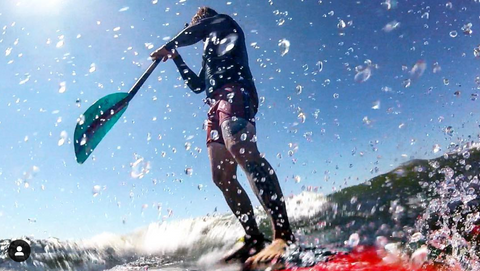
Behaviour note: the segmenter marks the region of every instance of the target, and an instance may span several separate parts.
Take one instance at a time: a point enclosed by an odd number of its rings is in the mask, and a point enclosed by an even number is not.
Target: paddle
[[[81,115],[77,123],[74,134],[74,144],[76,159],[79,164],[83,164],[103,138],[119,119],[126,109],[129,103],[156,67],[161,60],[155,60],[127,93],[116,93],[108,95],[98,100]]]

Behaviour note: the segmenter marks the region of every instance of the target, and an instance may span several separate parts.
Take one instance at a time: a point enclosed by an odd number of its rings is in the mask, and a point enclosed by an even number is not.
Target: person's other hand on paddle
[[[154,61],[158,59],[161,59],[162,62],[166,62],[169,59],[174,59],[178,54],[176,50],[174,49],[173,49],[170,51],[165,48],[165,46],[163,46],[153,52],[150,56],[152,59]]]

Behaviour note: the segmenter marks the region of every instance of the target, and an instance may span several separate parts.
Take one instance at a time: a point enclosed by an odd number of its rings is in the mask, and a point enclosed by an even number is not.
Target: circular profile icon
[[[16,262],[22,262],[26,261],[29,257],[31,252],[31,249],[28,243],[22,240],[16,240],[12,242],[11,242],[9,247],[8,250],[8,254],[11,259]]]

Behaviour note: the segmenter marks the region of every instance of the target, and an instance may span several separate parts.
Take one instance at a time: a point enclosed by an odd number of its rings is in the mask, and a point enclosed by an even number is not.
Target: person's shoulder
[[[212,17],[211,18],[214,23],[216,23],[225,22],[226,20],[233,21],[234,21],[232,17],[226,14],[217,14]]]

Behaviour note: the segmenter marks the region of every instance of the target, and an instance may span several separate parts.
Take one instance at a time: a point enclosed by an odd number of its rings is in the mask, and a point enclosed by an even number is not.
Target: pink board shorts
[[[207,114],[208,117],[207,122],[207,144],[214,142],[222,144],[225,144],[221,128],[221,124],[226,120],[234,120],[237,118],[242,118],[250,122],[255,126],[255,116],[258,106],[258,101],[256,93],[253,91],[249,91],[243,88],[242,84],[238,83],[231,84],[227,84],[214,91],[212,97],[207,98],[207,103],[211,106]]]

